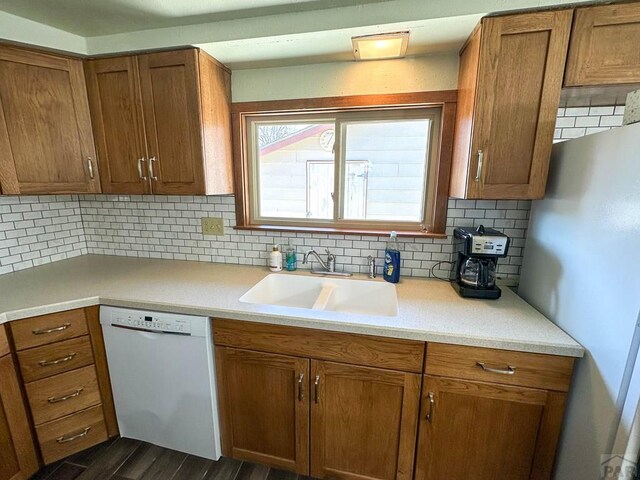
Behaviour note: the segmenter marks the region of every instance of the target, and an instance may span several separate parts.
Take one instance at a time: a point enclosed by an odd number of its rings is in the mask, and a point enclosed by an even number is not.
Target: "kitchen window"
[[[377,233],[393,230],[406,234],[444,233],[444,225],[435,225],[443,206],[437,204],[445,195],[438,195],[438,182],[442,183],[441,169],[443,116],[443,105],[377,107],[324,111],[293,111],[247,113],[240,118],[234,114],[238,137],[242,142],[242,171],[240,191],[237,197],[239,217],[238,228],[311,231]]]

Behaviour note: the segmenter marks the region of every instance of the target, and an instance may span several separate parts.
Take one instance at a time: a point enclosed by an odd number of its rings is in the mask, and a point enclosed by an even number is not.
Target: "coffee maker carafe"
[[[497,259],[506,256],[509,245],[509,238],[501,232],[482,226],[476,227],[459,227],[454,229],[454,244],[457,255],[457,259],[454,265],[454,280],[451,284],[462,297],[496,299],[501,296],[501,290],[496,284],[496,273]]]

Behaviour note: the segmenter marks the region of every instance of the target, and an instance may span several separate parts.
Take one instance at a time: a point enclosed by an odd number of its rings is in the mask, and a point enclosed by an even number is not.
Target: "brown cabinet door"
[[[420,390],[420,375],[323,361],[312,360],[311,391],[311,476],[319,478],[370,479],[412,479]]]
[[[416,480],[503,480],[550,479],[556,445],[563,414],[565,394],[542,390],[452,379],[424,376],[416,468]]]
[[[640,2],[622,4],[590,7],[576,9],[567,62],[565,85],[569,87],[580,86],[640,83]]]
[[[204,167],[199,86],[198,53],[195,49],[182,50],[142,55],[138,57],[139,65],[142,100],[153,194],[205,194]]]
[[[25,404],[22,397],[14,364],[10,355],[6,355],[0,359],[0,480],[19,480],[29,478],[38,468],[38,461],[36,456],[34,443],[27,417]]]
[[[467,172],[467,198],[507,199],[528,199],[541,198],[544,194],[555,125],[560,96],[572,17],[572,10],[563,10],[496,17],[483,19],[477,82],[476,105],[474,116],[474,138],[472,143],[469,168]]]
[[[62,193],[83,193],[100,191],[98,168],[96,163],[82,63],[78,60],[39,53],[8,46],[0,46],[0,185],[4,194]]]
[[[309,359],[242,350],[224,347],[216,347],[216,354],[220,416],[222,424],[222,446],[224,456],[261,463],[307,475],[309,467],[309,402],[308,397]]]
[[[146,149],[141,106],[137,61],[135,57],[128,56],[87,61],[85,68],[93,128],[99,157],[103,193],[145,194],[150,192]]]

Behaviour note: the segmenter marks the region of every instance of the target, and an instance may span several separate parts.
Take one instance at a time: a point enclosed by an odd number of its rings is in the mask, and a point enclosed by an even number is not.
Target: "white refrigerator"
[[[586,351],[585,357],[577,361],[559,448],[554,479],[559,480],[598,479],[607,455],[618,454],[632,461],[638,458],[640,418],[636,414],[640,402],[640,364],[638,354],[640,343],[640,169],[640,123],[556,144],[553,149],[547,194],[543,200],[533,202],[519,290],[522,297],[583,345]]]

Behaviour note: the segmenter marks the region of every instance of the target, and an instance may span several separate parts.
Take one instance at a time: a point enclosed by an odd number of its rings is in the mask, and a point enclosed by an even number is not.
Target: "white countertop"
[[[374,316],[242,303],[238,299],[256,283],[270,273],[267,268],[195,262],[87,255],[22,271],[0,276],[0,323],[38,315],[99,304],[199,315],[390,337],[579,357],[583,355],[583,348],[559,328],[506,287],[500,300],[474,300],[461,298],[448,283],[435,280],[403,278],[397,286],[399,313],[396,317]],[[309,274],[305,272],[286,273],[282,275]]]

